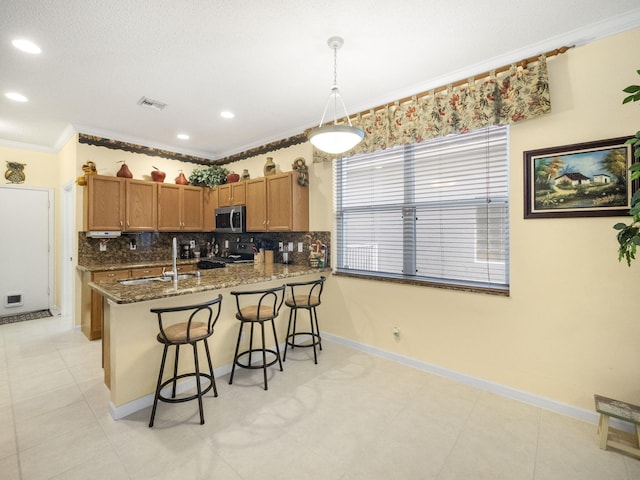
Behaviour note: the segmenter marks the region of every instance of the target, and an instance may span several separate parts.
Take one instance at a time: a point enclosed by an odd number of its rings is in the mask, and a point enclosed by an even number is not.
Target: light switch
[[[303,242],[298,242],[298,252],[303,252]]]
[[[288,245],[288,251],[293,251],[294,246],[293,242],[289,242]]]

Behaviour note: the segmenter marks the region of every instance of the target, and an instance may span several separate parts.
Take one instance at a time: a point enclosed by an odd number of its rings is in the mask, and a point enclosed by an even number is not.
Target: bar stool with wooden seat
[[[229,384],[232,384],[236,366],[249,369],[263,369],[264,389],[268,391],[267,368],[278,362],[281,372],[283,369],[274,320],[278,315],[283,302],[285,285],[270,289],[247,291],[235,291],[229,292],[236,297],[237,312],[236,317],[240,322],[232,369]],[[250,324],[249,349],[239,353],[240,342],[242,338],[243,328],[246,324]],[[274,349],[266,348],[265,337],[265,322],[271,322],[275,345]],[[261,331],[261,346],[254,348],[254,324],[259,324]],[[254,364],[251,357],[255,354],[261,354],[259,363]],[[245,364],[240,360],[248,355],[248,360]],[[274,357],[267,362],[267,354]]]
[[[156,308],[149,310],[157,315],[159,325],[158,342],[164,345],[163,354],[159,372],[149,426],[153,427],[158,401],[177,403],[198,399],[200,424],[204,424],[202,397],[212,389],[216,398],[218,396],[208,342],[207,340],[213,333],[215,324],[220,314],[222,295],[213,300],[199,304],[164,308]],[[181,345],[191,345],[193,349],[195,368],[193,372],[178,374],[179,353]],[[178,380],[194,376],[196,385],[196,394],[176,398],[176,389]],[[163,381],[164,368],[168,351],[171,346],[175,346],[175,354],[173,374],[169,379]],[[198,352],[198,342],[204,343],[209,372],[204,374],[200,372]],[[186,321],[175,323],[169,322],[177,316],[184,318],[187,312],[191,312]],[[172,384],[171,397],[167,397],[162,394],[162,390],[169,384]],[[209,381],[209,385],[202,389],[202,376]]]
[[[321,304],[321,297],[324,283],[326,278],[322,276],[317,280],[306,282],[289,283],[285,285],[290,288],[290,296],[284,301],[290,310],[283,361],[286,361],[287,347],[312,347],[314,355],[314,363],[317,364],[317,358],[316,345],[322,350],[321,338],[318,324],[316,307]],[[308,310],[309,314],[311,332],[296,332],[297,314],[300,309]],[[296,343],[296,338],[302,336],[309,337],[311,343]]]

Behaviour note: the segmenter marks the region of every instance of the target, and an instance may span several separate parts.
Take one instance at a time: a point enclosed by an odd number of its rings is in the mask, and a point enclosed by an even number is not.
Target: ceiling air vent
[[[143,96],[140,99],[137,103],[139,105],[159,111],[161,111],[168,105],[159,101],[153,100]]]

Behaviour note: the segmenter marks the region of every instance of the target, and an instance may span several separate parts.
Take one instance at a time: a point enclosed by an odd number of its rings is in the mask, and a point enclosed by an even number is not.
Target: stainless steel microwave
[[[225,207],[220,207],[215,209],[215,231],[222,233],[245,233],[246,227],[246,210],[245,206],[227,206]]]

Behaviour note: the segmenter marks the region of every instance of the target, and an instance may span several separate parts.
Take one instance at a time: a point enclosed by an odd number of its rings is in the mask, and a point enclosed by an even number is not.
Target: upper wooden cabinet
[[[219,205],[218,197],[219,199],[219,193],[217,188],[205,188],[203,192],[204,202],[204,231],[215,231],[215,210]]]
[[[157,228],[157,216],[158,192],[156,183],[138,180],[125,180],[125,231],[155,231]]]
[[[252,180],[246,182],[246,223],[247,231],[306,231],[309,227],[309,188],[300,186],[297,181],[299,175],[295,172],[288,172]]]
[[[266,231],[267,210],[266,203],[266,179],[263,177],[261,178],[246,180],[246,230],[252,232]]]
[[[85,209],[85,230],[147,231],[156,230],[157,194],[157,188],[155,183],[107,176],[89,175],[84,193]]]
[[[143,231],[215,231],[215,209],[220,206],[246,205],[246,230],[252,232],[275,231],[304,231],[309,229],[309,188],[300,186],[297,181],[299,174],[295,171],[265,177],[223,185],[214,189],[129,179],[111,176],[89,175],[84,193],[85,203],[85,230],[122,231],[126,232]]]
[[[125,222],[125,186],[124,179],[119,177],[115,177],[92,175],[87,175],[87,185],[84,191],[85,215],[85,230],[112,230],[119,231],[124,230]]]
[[[158,220],[157,230],[162,231],[203,231],[204,219],[203,213],[204,207],[203,189],[199,187],[170,184],[158,184]]]
[[[241,182],[237,182],[225,184],[218,187],[217,186],[218,194],[219,207],[225,206],[246,205],[246,181]]]

